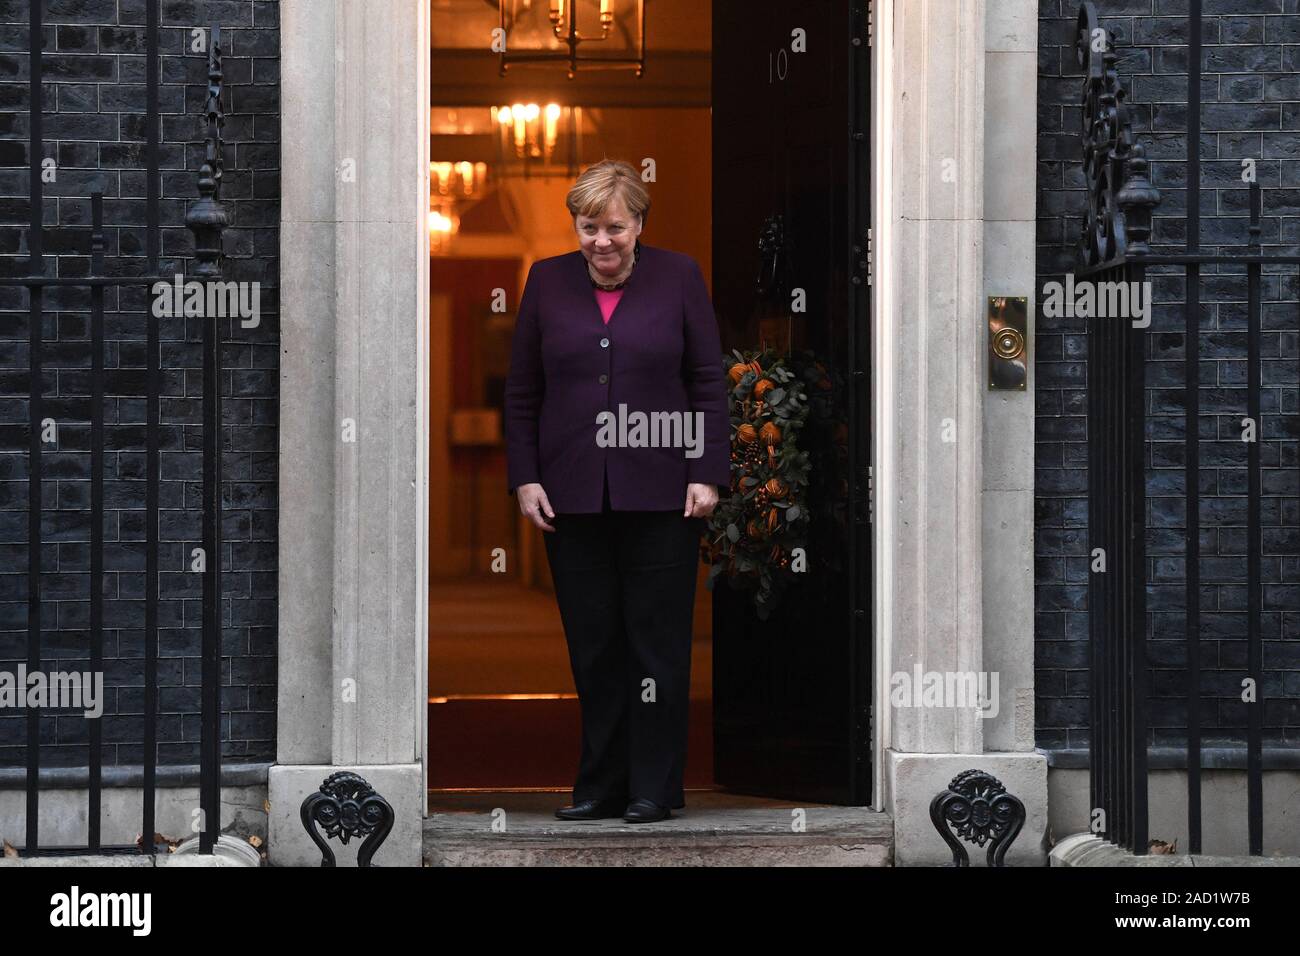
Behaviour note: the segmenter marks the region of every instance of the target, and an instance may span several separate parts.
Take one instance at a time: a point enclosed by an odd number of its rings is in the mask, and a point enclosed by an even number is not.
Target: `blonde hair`
[[[643,227],[650,205],[650,197],[634,167],[625,161],[609,159],[604,159],[590,166],[579,175],[566,195],[566,206],[574,220],[579,214],[591,218],[600,216],[616,195],[620,197],[631,215],[639,218]]]

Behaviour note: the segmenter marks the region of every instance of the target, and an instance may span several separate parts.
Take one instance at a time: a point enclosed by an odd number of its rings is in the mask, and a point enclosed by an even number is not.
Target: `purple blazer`
[[[719,330],[702,272],[691,256],[641,243],[641,253],[607,326],[588,276],[586,260],[579,251],[539,260],[531,266],[519,306],[504,399],[509,492],[526,483],[541,482],[555,513],[600,513],[603,503],[603,480],[607,474],[612,510],[683,510],[688,482],[714,483],[724,495],[730,488],[729,423]]]

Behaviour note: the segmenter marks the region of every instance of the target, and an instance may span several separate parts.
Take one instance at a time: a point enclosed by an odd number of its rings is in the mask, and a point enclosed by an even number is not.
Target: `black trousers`
[[[573,794],[573,800],[646,798],[671,809],[685,807],[683,784],[688,732],[690,655],[699,540],[707,524],[704,518],[684,518],[681,511],[611,511],[606,487],[602,514],[558,514],[550,522],[556,531],[543,533],[580,704],[582,723],[581,757]]]

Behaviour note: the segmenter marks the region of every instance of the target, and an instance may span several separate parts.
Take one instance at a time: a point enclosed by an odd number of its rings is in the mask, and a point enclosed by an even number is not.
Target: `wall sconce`
[[[562,142],[568,148],[563,167],[566,175],[576,174],[575,157],[581,153],[582,112],[580,107],[567,107],[553,102],[544,105],[531,102],[492,107],[492,113],[498,132],[496,139],[498,167],[503,170],[521,169],[526,177],[532,167],[558,166],[557,148]]]
[[[428,213],[428,224],[431,253],[445,250],[448,246],[452,237],[459,229],[460,219],[449,207],[431,208]]]
[[[431,194],[467,199],[477,198],[485,191],[487,176],[487,164],[483,162],[462,162],[430,162],[430,186]]]
[[[430,200],[428,218],[431,253],[443,250],[458,231],[460,219],[456,212],[457,203],[480,198],[487,189],[487,164],[483,162],[436,162],[429,163],[430,177]]]

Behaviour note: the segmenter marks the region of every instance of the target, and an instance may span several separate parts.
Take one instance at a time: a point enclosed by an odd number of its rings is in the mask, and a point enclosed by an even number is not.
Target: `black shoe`
[[[671,817],[671,812],[668,807],[659,805],[646,798],[636,798],[628,804],[624,817],[625,822],[632,823],[645,823],[656,822]]]
[[[572,805],[559,808],[555,812],[555,816],[562,820],[583,820],[620,817],[624,814],[627,804],[626,800],[598,800],[591,799],[578,802]]]

